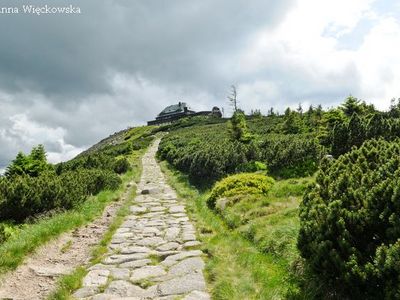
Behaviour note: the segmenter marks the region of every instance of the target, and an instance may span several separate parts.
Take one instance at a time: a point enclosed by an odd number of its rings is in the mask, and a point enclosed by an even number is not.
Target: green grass
[[[219,213],[210,209],[206,204],[209,191],[200,192],[195,187],[190,185],[187,177],[163,161],[160,166],[166,174],[169,182],[177,191],[180,197],[187,200],[187,208],[192,220],[196,223],[199,239],[203,242],[202,249],[207,256],[205,273],[213,299],[309,299],[307,294],[299,288],[298,271],[299,258],[296,246],[296,242],[299,223],[297,213],[300,198],[306,186],[313,178],[296,179],[277,181],[266,198],[245,196],[226,210]]]
[[[86,268],[81,266],[77,268],[70,274],[62,276],[58,281],[57,286],[58,286],[56,291],[47,298],[49,299],[53,299],[62,300],[71,299],[71,292],[80,288],[81,286],[82,279],[87,273],[87,272]]]

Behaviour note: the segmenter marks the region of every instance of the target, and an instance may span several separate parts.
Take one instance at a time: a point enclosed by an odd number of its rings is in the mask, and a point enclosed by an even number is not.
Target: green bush
[[[218,124],[216,125],[209,125],[193,128],[186,128],[175,131],[164,137],[160,144],[158,152],[159,157],[166,160],[180,170],[189,174],[190,178],[196,181],[212,182],[221,178],[229,174],[235,173],[237,166],[257,159],[257,147],[254,142],[245,144],[229,138],[228,130],[226,124]]]
[[[215,184],[207,201],[208,207],[214,208],[216,203],[217,199],[227,197],[252,194],[255,195],[259,194],[262,195],[266,195],[273,185],[275,181],[271,178],[261,174],[249,173],[242,173],[227,177],[220,181]]]
[[[94,169],[92,170],[82,170],[80,175],[86,187],[87,192],[94,195],[99,193],[102,190],[116,190],[122,182],[121,178],[114,172],[109,170]]]
[[[237,172],[249,172],[247,173],[262,171],[267,172],[268,168],[267,167],[264,163],[257,161],[252,161],[250,162],[244,163],[238,166],[236,169]]]
[[[17,176],[11,179],[3,178],[0,182],[0,220],[13,220],[17,222],[21,222],[27,218],[56,208],[70,208],[84,201],[87,195],[84,185],[76,176],[64,177],[57,176],[53,173],[45,173],[37,177],[32,177],[25,175],[21,176]]]
[[[390,142],[379,140],[371,140],[364,143],[361,147],[341,156],[335,161],[324,160],[315,182],[306,192],[300,208],[301,229],[299,235],[298,244],[301,254],[306,260],[308,266],[317,277],[328,289],[351,299],[400,299],[400,174],[400,141]]]
[[[17,226],[15,226],[10,223],[0,223],[0,244],[3,243],[10,238],[14,236],[19,232],[20,228]]]
[[[248,172],[260,170],[264,170],[264,164],[273,176],[288,178],[308,176],[313,174],[317,170],[320,159],[326,152],[324,147],[320,145],[314,134],[264,134],[260,136],[252,135],[252,139],[244,143],[232,138],[227,124],[214,124],[176,130],[162,138],[158,152],[159,157],[166,160],[180,170],[188,174],[192,180],[212,183],[228,175],[238,172]]]
[[[260,149],[261,155],[260,160],[265,161],[271,174],[284,178],[301,177],[311,176],[318,169],[318,165],[320,160],[326,152],[323,146],[320,145],[314,135],[306,134],[289,134],[285,135],[279,134],[270,134],[265,136],[261,144]]]
[[[126,157],[118,159],[114,162],[114,164],[113,169],[115,173],[120,174],[126,173],[127,171],[131,169],[130,163]]]
[[[26,175],[16,176],[11,179],[5,178],[0,178],[0,220],[12,220],[17,222],[21,222],[30,217],[49,211],[56,209],[70,209],[84,202],[90,194],[96,194],[105,189],[113,190],[117,189],[121,182],[121,180],[118,175],[111,171],[107,170],[91,169],[93,170],[78,170],[65,172],[59,176],[53,172],[47,172],[35,177],[31,177]]]
[[[57,164],[55,168],[58,175],[64,172],[70,171],[74,171],[80,169],[102,169],[113,170],[115,163],[114,157],[107,155],[103,153],[92,153],[80,156],[79,156],[69,161]]]

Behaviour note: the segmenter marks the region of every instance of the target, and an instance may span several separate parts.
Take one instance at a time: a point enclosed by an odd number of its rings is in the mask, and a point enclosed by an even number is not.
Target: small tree
[[[25,174],[34,177],[38,176],[41,173],[49,168],[49,164],[47,162],[46,156],[46,152],[43,145],[38,145],[37,147],[33,147],[29,155],[25,155],[21,152],[18,153],[16,157],[7,168],[5,175],[8,177]]]
[[[244,113],[241,111],[235,111],[229,123],[229,129],[232,139],[235,140],[242,142],[247,142],[251,140],[251,134],[249,133]]]
[[[273,107],[271,107],[268,111],[267,115],[270,116],[276,116],[276,114]]]
[[[400,116],[400,98],[396,100],[394,97],[392,100],[391,98],[391,103],[390,108],[388,113],[390,117],[399,118]]]
[[[297,111],[300,115],[301,117],[303,114],[303,110],[302,105],[300,102],[297,109]]]
[[[12,176],[25,174],[25,170],[27,169],[28,162],[28,158],[20,151],[15,158],[6,169],[5,174],[6,177],[12,177]]]
[[[289,108],[288,107],[285,111],[283,126],[283,129],[284,133],[289,134],[295,134],[300,133],[304,131],[304,124],[299,114]]]

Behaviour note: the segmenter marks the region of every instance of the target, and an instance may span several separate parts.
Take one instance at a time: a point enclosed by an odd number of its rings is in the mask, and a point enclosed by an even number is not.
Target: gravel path
[[[99,300],[112,299],[173,299],[200,300],[211,299],[206,290],[206,286],[203,274],[204,263],[201,257],[202,253],[198,248],[200,244],[196,239],[194,227],[190,222],[185,211],[184,203],[179,200],[174,190],[166,183],[163,175],[156,161],[155,156],[160,140],[157,140],[143,157],[143,172],[138,188],[138,194],[135,199],[135,205],[130,207],[131,213],[114,235],[109,246],[109,253],[100,264],[92,266],[83,281],[83,287],[74,293],[74,298]]]

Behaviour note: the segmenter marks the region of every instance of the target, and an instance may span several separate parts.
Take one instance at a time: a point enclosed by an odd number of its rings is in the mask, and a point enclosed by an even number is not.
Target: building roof
[[[184,102],[180,102],[177,104],[171,105],[166,107],[159,115],[160,116],[168,114],[173,114],[175,113],[184,112],[184,108],[187,107],[186,103]]]

